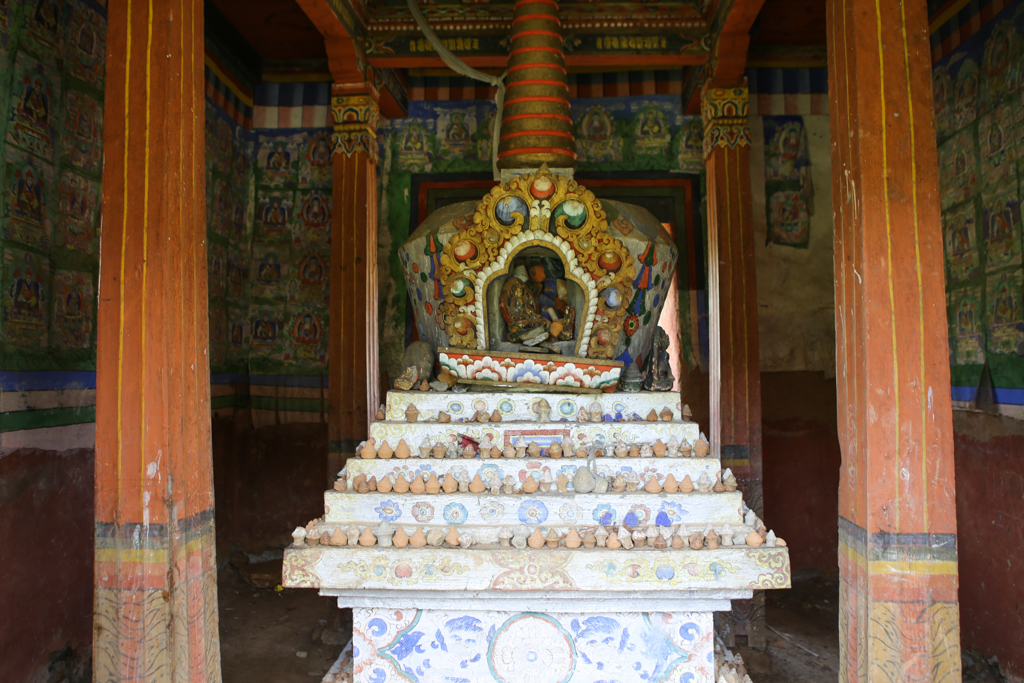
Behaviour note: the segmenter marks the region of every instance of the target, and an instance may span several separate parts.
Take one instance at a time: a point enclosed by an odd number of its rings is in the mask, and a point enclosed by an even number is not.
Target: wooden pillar
[[[760,378],[756,287],[749,157],[748,90],[745,80],[726,83],[710,81],[704,86],[701,99],[707,184],[710,339],[710,439],[714,455],[721,457],[723,467],[731,468],[739,481],[748,505],[762,516]],[[730,645],[737,635],[746,637],[750,647],[765,648],[763,592],[756,592],[752,601],[734,601],[733,613],[720,616],[719,623]]]
[[[331,94],[335,129],[331,263],[329,393],[330,466],[332,475],[342,467],[345,459],[353,455],[359,442],[368,438],[369,423],[379,404],[377,248],[377,151],[376,132],[378,117],[377,92],[365,82],[352,85],[335,83]]]
[[[828,41],[835,257],[838,417],[842,464],[839,498],[839,528],[841,681],[960,681],[960,655],[954,469],[938,174],[933,111],[926,0],[829,0]]]
[[[94,681],[220,681],[211,445],[205,226],[203,63],[203,2],[195,0],[111,0],[108,6],[101,255],[97,349],[95,590],[93,661]]]

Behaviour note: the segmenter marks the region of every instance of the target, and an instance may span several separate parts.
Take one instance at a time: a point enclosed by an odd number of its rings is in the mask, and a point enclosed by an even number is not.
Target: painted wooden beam
[[[98,309],[96,400],[96,498],[93,674],[96,681],[221,681],[215,555],[208,336],[205,195],[204,17],[202,0],[111,0],[108,6],[104,140],[103,227],[100,246],[100,299]]]
[[[839,497],[840,635],[840,681],[957,681],[961,679],[955,493],[950,385],[938,174],[931,81],[926,0],[830,0],[828,7],[829,84],[835,252],[838,418],[842,463]]]
[[[731,468],[737,476],[749,507],[762,516],[761,411],[758,325],[749,155],[750,141],[748,114],[749,93],[745,80],[731,83],[707,82],[702,92],[702,116],[704,124],[704,150],[707,178],[709,292],[710,394],[710,440],[714,456],[722,458],[722,466]],[[758,593],[752,601],[738,601],[732,616],[723,623],[728,641],[735,635],[746,635],[750,646],[763,649],[765,643],[763,593]]]
[[[375,82],[374,89],[380,93],[376,98],[384,115],[390,118],[404,118],[407,113],[407,97],[400,79],[391,74],[381,74],[377,77],[372,73],[360,40],[364,32],[361,19],[341,0],[295,0],[323,35],[328,56],[328,67],[336,83],[358,83],[366,81]],[[380,65],[378,69],[389,69],[387,65]]]
[[[335,133],[331,253],[329,377],[329,464],[332,473],[337,472],[359,443],[367,438],[369,425],[379,403],[377,243],[377,151],[376,132],[379,114],[376,92],[369,83],[335,84],[332,90],[332,109]]]

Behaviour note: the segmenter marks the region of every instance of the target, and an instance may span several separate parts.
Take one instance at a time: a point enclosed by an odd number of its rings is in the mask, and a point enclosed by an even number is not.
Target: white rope
[[[498,88],[494,99],[497,111],[492,129],[491,153],[492,159],[492,168],[495,180],[500,180],[500,173],[497,167],[497,152],[500,135],[500,125],[505,93],[505,85],[504,81],[507,71],[500,76],[493,76],[470,67],[445,47],[442,41],[430,26],[427,20],[418,7],[417,0],[407,0],[407,5],[414,19],[424,35],[447,66],[460,75],[487,83]]]

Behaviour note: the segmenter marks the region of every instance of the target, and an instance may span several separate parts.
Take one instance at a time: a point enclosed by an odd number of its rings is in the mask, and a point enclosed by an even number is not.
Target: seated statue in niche
[[[528,269],[529,279],[527,285],[537,300],[541,313],[550,322],[549,335],[554,339],[560,341],[567,341],[574,339],[575,319],[575,309],[568,301],[568,290],[566,280],[548,276],[547,269],[544,263],[531,263]]]
[[[529,269],[521,264],[515,267],[503,286],[499,298],[499,308],[507,326],[507,341],[535,347],[545,341],[567,341],[573,339],[575,326],[575,310],[568,300],[567,286],[564,280],[549,277],[544,263],[530,263]]]
[[[526,283],[528,279],[525,266],[521,265],[515,268],[502,287],[499,298],[499,310],[506,323],[508,341],[533,346],[546,340],[549,336],[550,322],[541,314],[537,299]]]

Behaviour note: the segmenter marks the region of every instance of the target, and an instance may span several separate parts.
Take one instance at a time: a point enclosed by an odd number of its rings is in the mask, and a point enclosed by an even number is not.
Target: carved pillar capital
[[[701,111],[704,128],[704,155],[705,159],[711,154],[715,147],[734,149],[738,147],[750,147],[750,134],[748,122],[749,91],[745,78],[741,84],[723,87],[708,80],[701,93]]]
[[[359,94],[332,94],[331,107],[334,125],[334,152],[350,157],[356,153],[365,153],[371,160],[376,161],[377,157],[376,135],[379,118],[379,108],[375,97],[367,92]]]

